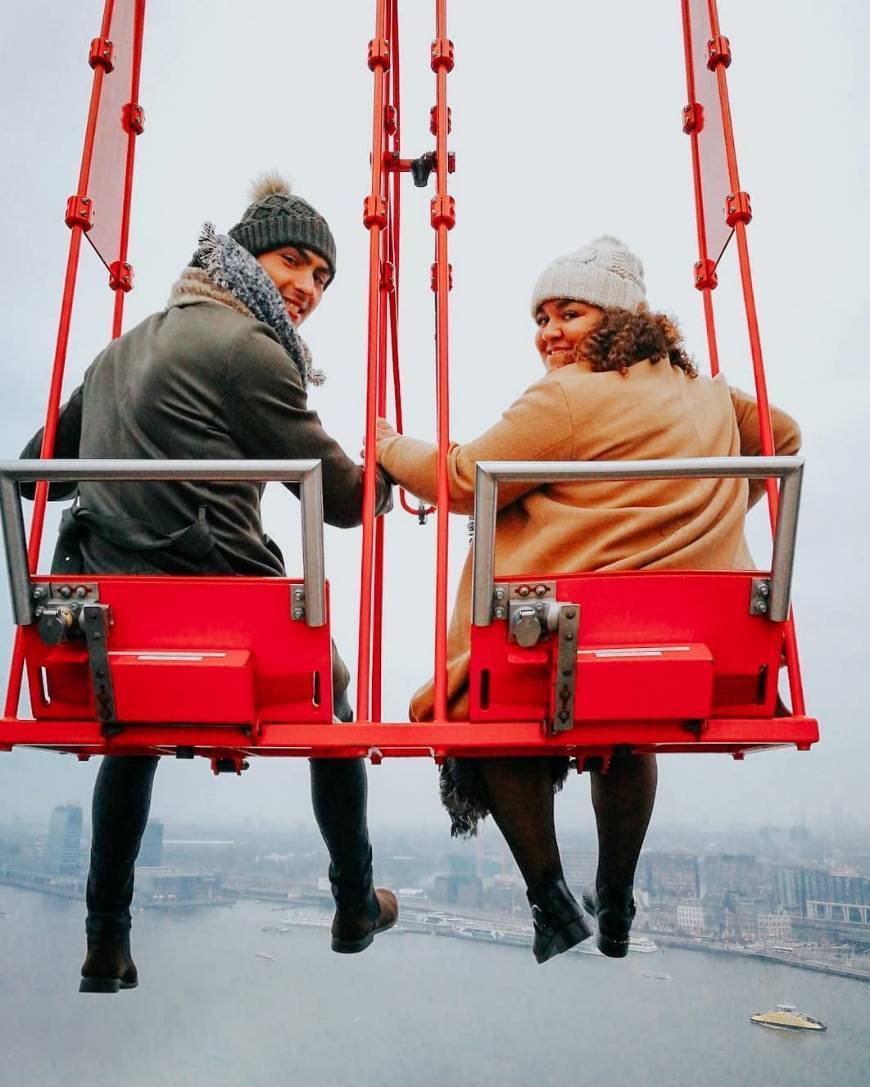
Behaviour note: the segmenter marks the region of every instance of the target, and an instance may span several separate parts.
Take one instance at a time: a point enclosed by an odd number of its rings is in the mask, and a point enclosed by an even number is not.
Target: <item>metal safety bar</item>
[[[34,621],[32,591],[27,555],[27,547],[19,486],[19,482],[142,481],[181,481],[204,480],[211,482],[245,481],[295,483],[300,484],[305,615],[307,626],[318,627],[326,624],[325,564],[324,559],[322,480],[321,462],[317,460],[63,460],[37,460],[0,461],[0,510],[14,620],[18,626],[28,625]]]
[[[712,478],[781,479],[781,485],[771,567],[769,619],[782,622],[788,618],[804,457],[757,457],[753,456],[633,461],[552,461],[548,462],[490,461],[477,463],[474,516],[475,529],[473,558],[472,623],[477,627],[491,624],[494,586],[494,559],[498,490],[499,483],[599,482],[637,480]]]

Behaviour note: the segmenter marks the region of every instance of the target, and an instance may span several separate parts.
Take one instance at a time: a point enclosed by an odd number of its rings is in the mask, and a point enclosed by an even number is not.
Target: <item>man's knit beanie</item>
[[[533,317],[543,302],[562,298],[585,302],[603,308],[613,307],[635,312],[645,306],[646,297],[642,262],[621,242],[613,236],[602,236],[576,251],[560,257],[551,263],[540,276],[533,290],[531,309]]]
[[[252,202],[246,209],[240,221],[228,231],[229,236],[255,256],[285,246],[294,246],[315,252],[327,262],[331,271],[330,283],[336,271],[336,255],[335,242],[327,222],[306,200],[292,194],[291,185],[277,172],[262,174],[253,184],[251,194]]]

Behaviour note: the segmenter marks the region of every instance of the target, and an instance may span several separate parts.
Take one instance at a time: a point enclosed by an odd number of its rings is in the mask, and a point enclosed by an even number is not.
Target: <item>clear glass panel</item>
[[[696,101],[701,107],[701,125],[698,136],[704,226],[706,237],[707,255],[718,263],[734,230],[726,222],[725,202],[730,190],[721,107],[716,74],[707,68],[708,42],[713,37],[708,0],[689,0],[692,55]]]
[[[135,19],[136,0],[115,0],[108,37],[114,45],[114,69],[103,78],[90,174],[87,190],[94,206],[94,224],[86,236],[107,267],[120,258],[120,238],[124,196],[128,135],[123,122],[123,109],[132,99]]]

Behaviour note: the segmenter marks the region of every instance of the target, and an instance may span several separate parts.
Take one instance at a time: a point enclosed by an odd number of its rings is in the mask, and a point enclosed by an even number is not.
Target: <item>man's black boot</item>
[[[527,895],[532,910],[534,929],[533,952],[537,962],[542,963],[588,938],[593,932],[585,921],[581,908],[562,877],[533,892],[529,891]]]
[[[604,886],[595,890],[589,889],[582,895],[584,907],[588,913],[597,919],[598,933],[597,943],[600,951],[606,956],[616,958],[625,957],[629,949],[629,934],[636,911],[631,886],[617,888]]]
[[[138,977],[136,967],[131,957],[129,931],[87,937],[87,955],[81,970],[80,992],[95,993],[116,993],[120,990],[135,988],[138,984]]]
[[[399,909],[396,897],[391,890],[373,887],[371,849],[357,879],[350,878],[333,863],[330,867],[331,888],[336,905],[336,911],[332,925],[332,951],[350,954],[363,951],[372,943],[374,935],[395,926],[398,916]]]

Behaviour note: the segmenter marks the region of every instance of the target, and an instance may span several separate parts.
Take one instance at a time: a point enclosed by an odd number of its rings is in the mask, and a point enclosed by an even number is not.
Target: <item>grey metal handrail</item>
[[[34,619],[26,539],[19,486],[19,482],[140,481],[180,481],[203,480],[211,482],[246,481],[300,483],[303,562],[305,593],[305,621],[309,626],[318,627],[326,624],[325,572],[323,530],[322,471],[319,460],[71,460],[32,460],[0,461],[0,510],[14,619],[17,625],[29,625]]]
[[[804,457],[730,457],[629,461],[487,461],[478,463],[475,488],[472,608],[472,624],[487,627],[492,621],[492,603],[494,587],[494,557],[498,483],[591,482],[666,479],[717,478],[780,479],[781,485],[772,556],[769,619],[783,621],[788,617]]]

